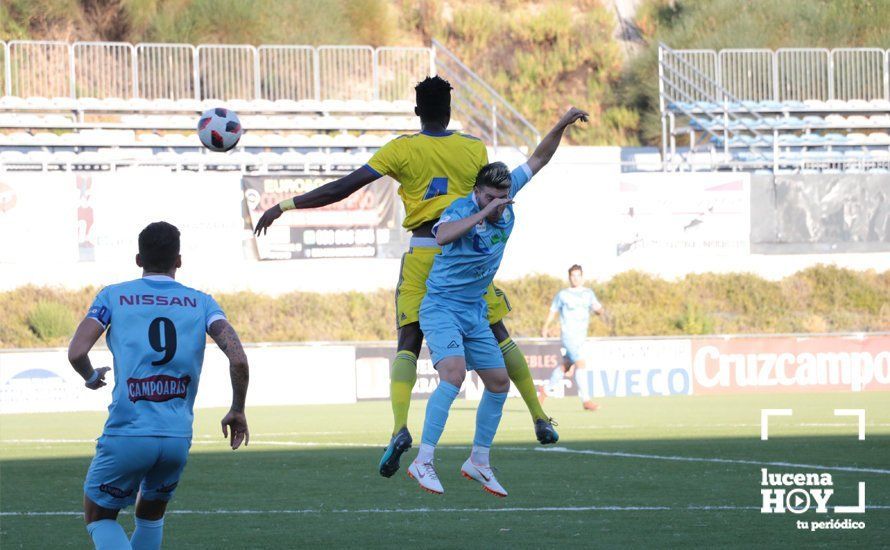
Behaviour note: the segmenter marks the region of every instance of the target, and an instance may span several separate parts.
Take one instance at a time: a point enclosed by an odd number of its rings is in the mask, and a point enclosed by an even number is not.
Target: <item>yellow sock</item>
[[[406,426],[412,391],[417,378],[416,369],[417,356],[410,351],[398,351],[391,367],[391,376],[390,393],[394,422],[393,436]]]
[[[548,418],[540,404],[536,387],[524,355],[510,337],[499,343],[509,377],[520,393],[534,420]]]

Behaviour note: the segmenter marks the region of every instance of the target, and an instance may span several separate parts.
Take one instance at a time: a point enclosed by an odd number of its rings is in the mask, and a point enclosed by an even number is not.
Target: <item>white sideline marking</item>
[[[858,440],[865,440],[865,409],[834,409],[834,416],[856,416],[858,419]]]
[[[890,474],[890,470],[874,468],[866,468],[842,466],[831,466],[782,462],[773,462],[738,459],[691,457],[663,455],[655,455],[635,453],[598,451],[592,450],[579,450],[562,447],[543,448],[538,447],[533,450],[540,452],[562,453],[631,458],[674,461],[740,464],[801,468],[817,470],[831,470],[862,473]],[[524,449],[517,447],[495,447],[496,449],[515,450]]]
[[[696,505],[684,506],[580,506],[558,507],[521,507],[499,508],[424,508],[402,509],[310,509],[274,510],[169,510],[166,515],[287,515],[324,514],[411,514],[434,513],[472,513],[537,512],[611,512],[688,511],[730,511],[761,510],[758,506]],[[82,512],[64,511],[50,511],[34,512],[24,511],[22,512],[0,512],[0,517],[39,517],[56,516],[77,517],[82,516]],[[890,505],[867,505],[868,510],[881,510],[890,509]],[[130,514],[124,510],[121,514]]]
[[[761,409],[761,440],[768,440],[768,425],[770,416],[791,416],[793,413],[792,409]]]

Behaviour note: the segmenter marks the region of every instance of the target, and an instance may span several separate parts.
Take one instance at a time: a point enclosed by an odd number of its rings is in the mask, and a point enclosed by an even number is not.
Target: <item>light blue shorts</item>
[[[583,340],[579,341],[575,340],[562,340],[562,348],[563,356],[570,365],[584,359],[583,353],[585,344]]]
[[[428,345],[434,366],[444,358],[452,356],[464,356],[467,364],[467,370],[477,370],[497,368],[505,368],[503,356],[489,325],[486,302],[481,299],[475,304],[452,301],[435,295],[427,294],[422,301],[420,309],[420,326]]]
[[[88,471],[84,484],[84,493],[93,502],[104,508],[121,509],[135,503],[138,491],[142,493],[144,500],[168,501],[172,498],[187,460],[192,438],[143,436],[119,436],[103,435],[98,439],[95,456]]]

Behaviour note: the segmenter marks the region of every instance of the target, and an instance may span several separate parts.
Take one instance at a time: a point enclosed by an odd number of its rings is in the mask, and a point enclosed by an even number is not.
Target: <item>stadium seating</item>
[[[822,62],[806,64],[800,56],[785,58],[782,51],[773,52],[771,64],[762,69],[763,75],[745,65],[745,56],[763,55],[763,51],[727,50],[722,52],[673,50],[662,44],[659,52],[665,168],[692,169],[690,157],[697,152],[722,152],[711,168],[750,169],[768,168],[773,172],[796,171],[852,171],[887,170],[890,151],[890,89],[888,83],[887,52],[882,53],[882,64],[855,64],[859,72],[851,77],[849,72],[832,72],[833,63],[844,63],[852,55],[875,57],[874,49],[808,50],[799,50]],[[806,70],[793,70],[792,62],[801,63]],[[677,141],[688,141],[688,147],[678,149]],[[847,96],[841,100],[834,94]]]
[[[348,170],[365,163],[374,151],[398,135],[419,131],[419,122],[415,114],[410,85],[430,72],[429,50],[408,49],[398,55],[413,57],[415,63],[397,64],[404,85],[397,89],[383,81],[374,80],[375,96],[370,98],[358,68],[363,66],[365,50],[356,50],[357,58],[343,66],[346,73],[340,76],[350,87],[328,85],[315,74],[315,98],[308,98],[296,87],[279,89],[276,82],[257,80],[252,89],[220,88],[223,100],[209,87],[221,75],[230,78],[239,68],[223,65],[201,69],[218,71],[216,75],[189,71],[181,82],[158,81],[168,86],[150,98],[138,97],[136,83],[126,92],[133,97],[115,97],[120,90],[81,87],[72,81],[71,96],[61,96],[51,82],[28,77],[56,67],[28,65],[47,61],[44,57],[29,54],[30,43],[18,42],[19,64],[11,69],[24,71],[2,83],[0,102],[0,170],[110,170],[133,165],[167,166],[175,170],[234,169],[246,171],[283,171],[324,172]],[[207,109],[223,107],[236,111],[246,131],[237,147],[224,155],[204,150],[195,133],[198,116]],[[294,79],[309,67],[295,68],[288,65]],[[4,64],[16,52],[7,44]],[[194,97],[183,97],[176,87],[187,90]],[[373,62],[384,68],[384,58],[373,57]],[[129,75],[129,66],[111,67]],[[454,120],[452,129],[461,130],[461,124]],[[67,82],[68,72],[57,75]]]

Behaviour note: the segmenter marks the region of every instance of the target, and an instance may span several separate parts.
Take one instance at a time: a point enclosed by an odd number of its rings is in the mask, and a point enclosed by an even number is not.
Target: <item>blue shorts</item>
[[[570,365],[574,364],[580,360],[584,359],[583,353],[585,344],[583,340],[579,341],[571,340],[568,341],[562,340],[562,352],[565,359]]]
[[[141,436],[117,436],[103,435],[98,439],[95,456],[88,471],[84,484],[84,493],[93,502],[104,508],[121,509],[135,503],[138,491],[147,500],[170,501],[186,464],[192,438]]]
[[[445,357],[460,356],[465,357],[468,370],[477,370],[497,368],[505,368],[503,356],[489,325],[486,302],[481,299],[475,304],[453,301],[433,295],[427,294],[422,301],[419,314],[420,326],[428,345],[434,366]]]

